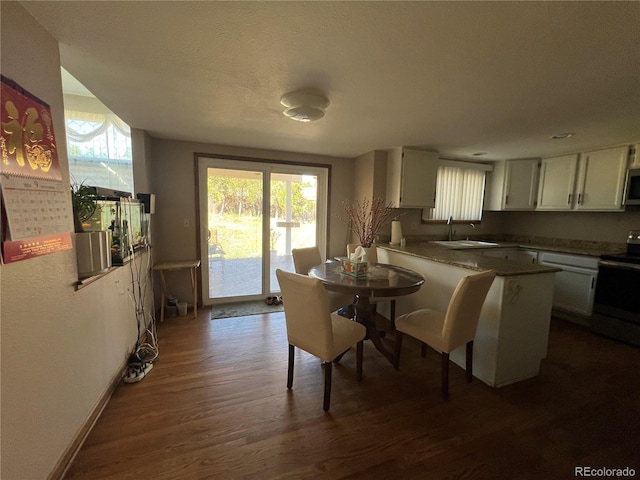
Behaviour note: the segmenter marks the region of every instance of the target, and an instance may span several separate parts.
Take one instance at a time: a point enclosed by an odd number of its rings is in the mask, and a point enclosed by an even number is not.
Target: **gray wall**
[[[353,182],[353,160],[349,159],[264,150],[168,140],[153,138],[152,143],[152,179],[153,191],[156,195],[156,213],[152,220],[152,227],[154,259],[159,262],[198,258],[196,209],[197,211],[195,153],[216,154],[292,162],[331,165],[329,216],[329,256],[344,255],[348,227],[338,218],[342,215],[342,200],[351,198]],[[171,293],[180,298],[190,298],[190,284],[183,278],[167,278],[168,287]],[[190,227],[184,228],[184,219],[188,219]]]

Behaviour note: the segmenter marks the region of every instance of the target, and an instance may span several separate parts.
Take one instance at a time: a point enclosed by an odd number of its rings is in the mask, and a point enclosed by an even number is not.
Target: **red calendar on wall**
[[[0,84],[1,90],[0,183],[2,220],[0,233],[2,242],[2,259],[4,263],[9,263],[72,248],[70,231],[73,224],[70,197],[70,187],[62,182],[55,139],[49,105],[28,92],[13,81],[2,76]]]

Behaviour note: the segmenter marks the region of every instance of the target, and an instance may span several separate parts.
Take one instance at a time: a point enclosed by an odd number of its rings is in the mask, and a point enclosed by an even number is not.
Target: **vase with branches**
[[[348,221],[343,219],[350,227],[358,239],[361,245],[366,248],[371,247],[382,228],[394,219],[394,208],[392,202],[386,204],[383,198],[378,197],[374,197],[370,200],[366,198],[361,202],[357,202],[343,201],[343,207],[347,215]]]

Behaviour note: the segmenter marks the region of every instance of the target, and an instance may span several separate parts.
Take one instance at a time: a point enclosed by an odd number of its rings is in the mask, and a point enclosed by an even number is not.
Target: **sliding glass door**
[[[316,245],[324,252],[326,229],[327,170],[323,168],[220,159],[201,157],[199,161],[200,217],[202,245],[203,303],[207,304],[263,298],[280,291],[275,274],[277,268],[294,271],[291,249]]]

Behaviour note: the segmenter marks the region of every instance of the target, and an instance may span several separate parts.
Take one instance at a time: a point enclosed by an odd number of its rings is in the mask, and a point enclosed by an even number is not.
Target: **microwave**
[[[635,168],[628,171],[625,193],[625,198],[624,205],[640,205],[640,168]]]

